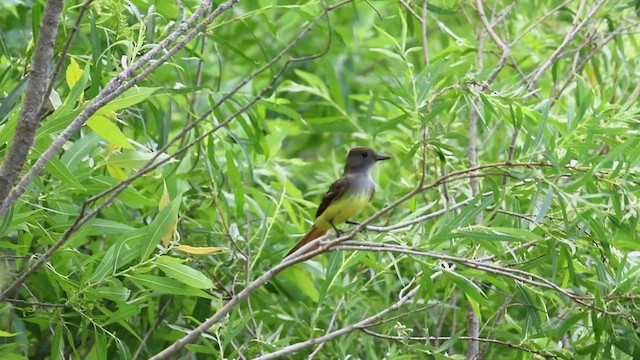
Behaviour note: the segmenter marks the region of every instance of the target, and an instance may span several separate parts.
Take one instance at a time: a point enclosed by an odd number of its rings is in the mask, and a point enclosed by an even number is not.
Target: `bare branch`
[[[483,5],[481,0],[476,0],[476,10],[485,28],[485,30],[496,44],[501,48],[502,54],[499,61],[497,66],[487,80],[487,84],[491,84],[495,79],[500,71],[503,69],[507,62],[510,53],[511,47],[500,39],[493,29],[493,25],[490,24],[488,20],[484,11]],[[515,3],[511,3],[502,13],[505,17],[515,5]],[[481,58],[481,54],[477,55]]]

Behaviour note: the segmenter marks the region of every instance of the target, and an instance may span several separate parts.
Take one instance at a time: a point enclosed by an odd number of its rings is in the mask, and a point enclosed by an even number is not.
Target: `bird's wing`
[[[332,202],[341,197],[345,190],[348,186],[349,182],[348,178],[342,177],[331,185],[329,189],[326,194],[325,194],[316,214],[317,219],[327,208]]]

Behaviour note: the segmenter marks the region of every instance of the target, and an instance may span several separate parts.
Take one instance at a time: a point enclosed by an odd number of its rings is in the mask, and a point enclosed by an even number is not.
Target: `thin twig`
[[[406,0],[400,0],[400,2],[413,16],[415,18],[423,25],[424,25],[424,22],[421,16],[415,12],[415,11],[411,6]]]
[[[595,15],[607,0],[600,0],[589,12],[582,21],[578,22],[581,11],[577,11],[574,24],[569,32],[568,32],[563,41],[547,60],[547,61],[540,66],[533,74],[531,81],[529,83],[528,88],[529,92],[533,92],[540,78],[547,69],[550,68],[571,41],[573,41],[581,29],[588,23],[593,20]]]
[[[337,316],[341,308],[345,301],[345,297],[343,295],[339,301],[330,320],[329,324],[326,331],[327,333],[331,332],[337,318]],[[325,342],[323,342],[318,345],[310,355],[309,354],[308,360],[311,360],[319,353],[323,346],[324,346]]]
[[[69,305],[63,304],[59,304],[43,302],[29,301],[27,301],[19,299],[6,298],[3,300],[12,303],[30,306],[47,307],[61,308],[70,307]]]
[[[321,344],[353,331],[366,327],[370,324],[379,320],[387,314],[397,310],[407,302],[412,299],[420,288],[420,286],[416,286],[405,295],[403,293],[410,288],[408,287],[413,285],[413,280],[409,285],[400,291],[400,298],[397,302],[383,310],[359,322],[328,333],[323,336],[316,338],[312,338],[302,342],[290,345],[271,353],[257,357],[256,360],[264,360],[273,359],[296,352],[300,350],[317,344]]]
[[[484,342],[490,344],[496,344],[506,346],[515,349],[539,355],[545,358],[558,358],[557,356],[547,352],[536,350],[520,345],[504,341],[487,338],[480,338],[478,337],[474,338],[467,336],[454,337],[456,340],[469,341]],[[381,334],[370,330],[366,328],[359,329],[369,335],[383,339],[401,341],[418,341],[422,342],[439,341],[446,341],[452,339],[452,337],[438,336],[426,336],[422,337],[418,336],[396,336]]]
[[[157,328],[161,323],[164,317],[164,314],[171,302],[171,298],[169,298],[163,305],[155,317],[155,322],[149,329],[145,334],[142,340],[136,349],[133,356],[133,360],[136,360],[146,346],[148,340],[151,335]]]

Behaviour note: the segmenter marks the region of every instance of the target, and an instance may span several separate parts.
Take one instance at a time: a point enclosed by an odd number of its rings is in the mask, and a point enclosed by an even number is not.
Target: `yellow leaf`
[[[128,138],[124,135],[116,124],[103,115],[93,115],[87,120],[86,125],[99,135],[101,137],[109,142],[109,143],[120,146],[120,147],[130,149],[135,149],[129,142]]]
[[[227,250],[226,248],[222,247],[194,247],[186,245],[179,245],[174,248],[175,249],[180,250],[184,252],[197,255],[208,254],[222,251]]]
[[[161,210],[167,206],[171,201],[166,184],[166,182],[164,182],[164,186],[163,193],[159,202],[158,206],[159,210]]]
[[[74,86],[82,76],[83,72],[80,68],[76,61],[75,61],[72,57],[69,65],[66,70],[66,80],[68,85],[70,89],[74,87]]]
[[[126,180],[128,177],[122,168],[117,166],[109,165],[107,163],[107,170],[110,175],[115,178],[119,180]]]
[[[177,226],[177,221],[174,221],[172,224],[163,235],[162,240],[164,246],[166,247],[169,245]],[[166,184],[164,181],[163,193],[159,202],[158,205],[159,210],[161,210],[171,203],[171,201]]]

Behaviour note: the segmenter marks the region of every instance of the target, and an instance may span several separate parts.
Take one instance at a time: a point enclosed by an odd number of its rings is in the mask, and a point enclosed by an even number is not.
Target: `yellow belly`
[[[365,193],[361,193],[349,197],[345,196],[331,203],[319,217],[315,221],[316,228],[322,230],[328,230],[332,229],[331,222],[335,225],[341,224],[360,213],[368,203],[370,199],[370,195]]]

